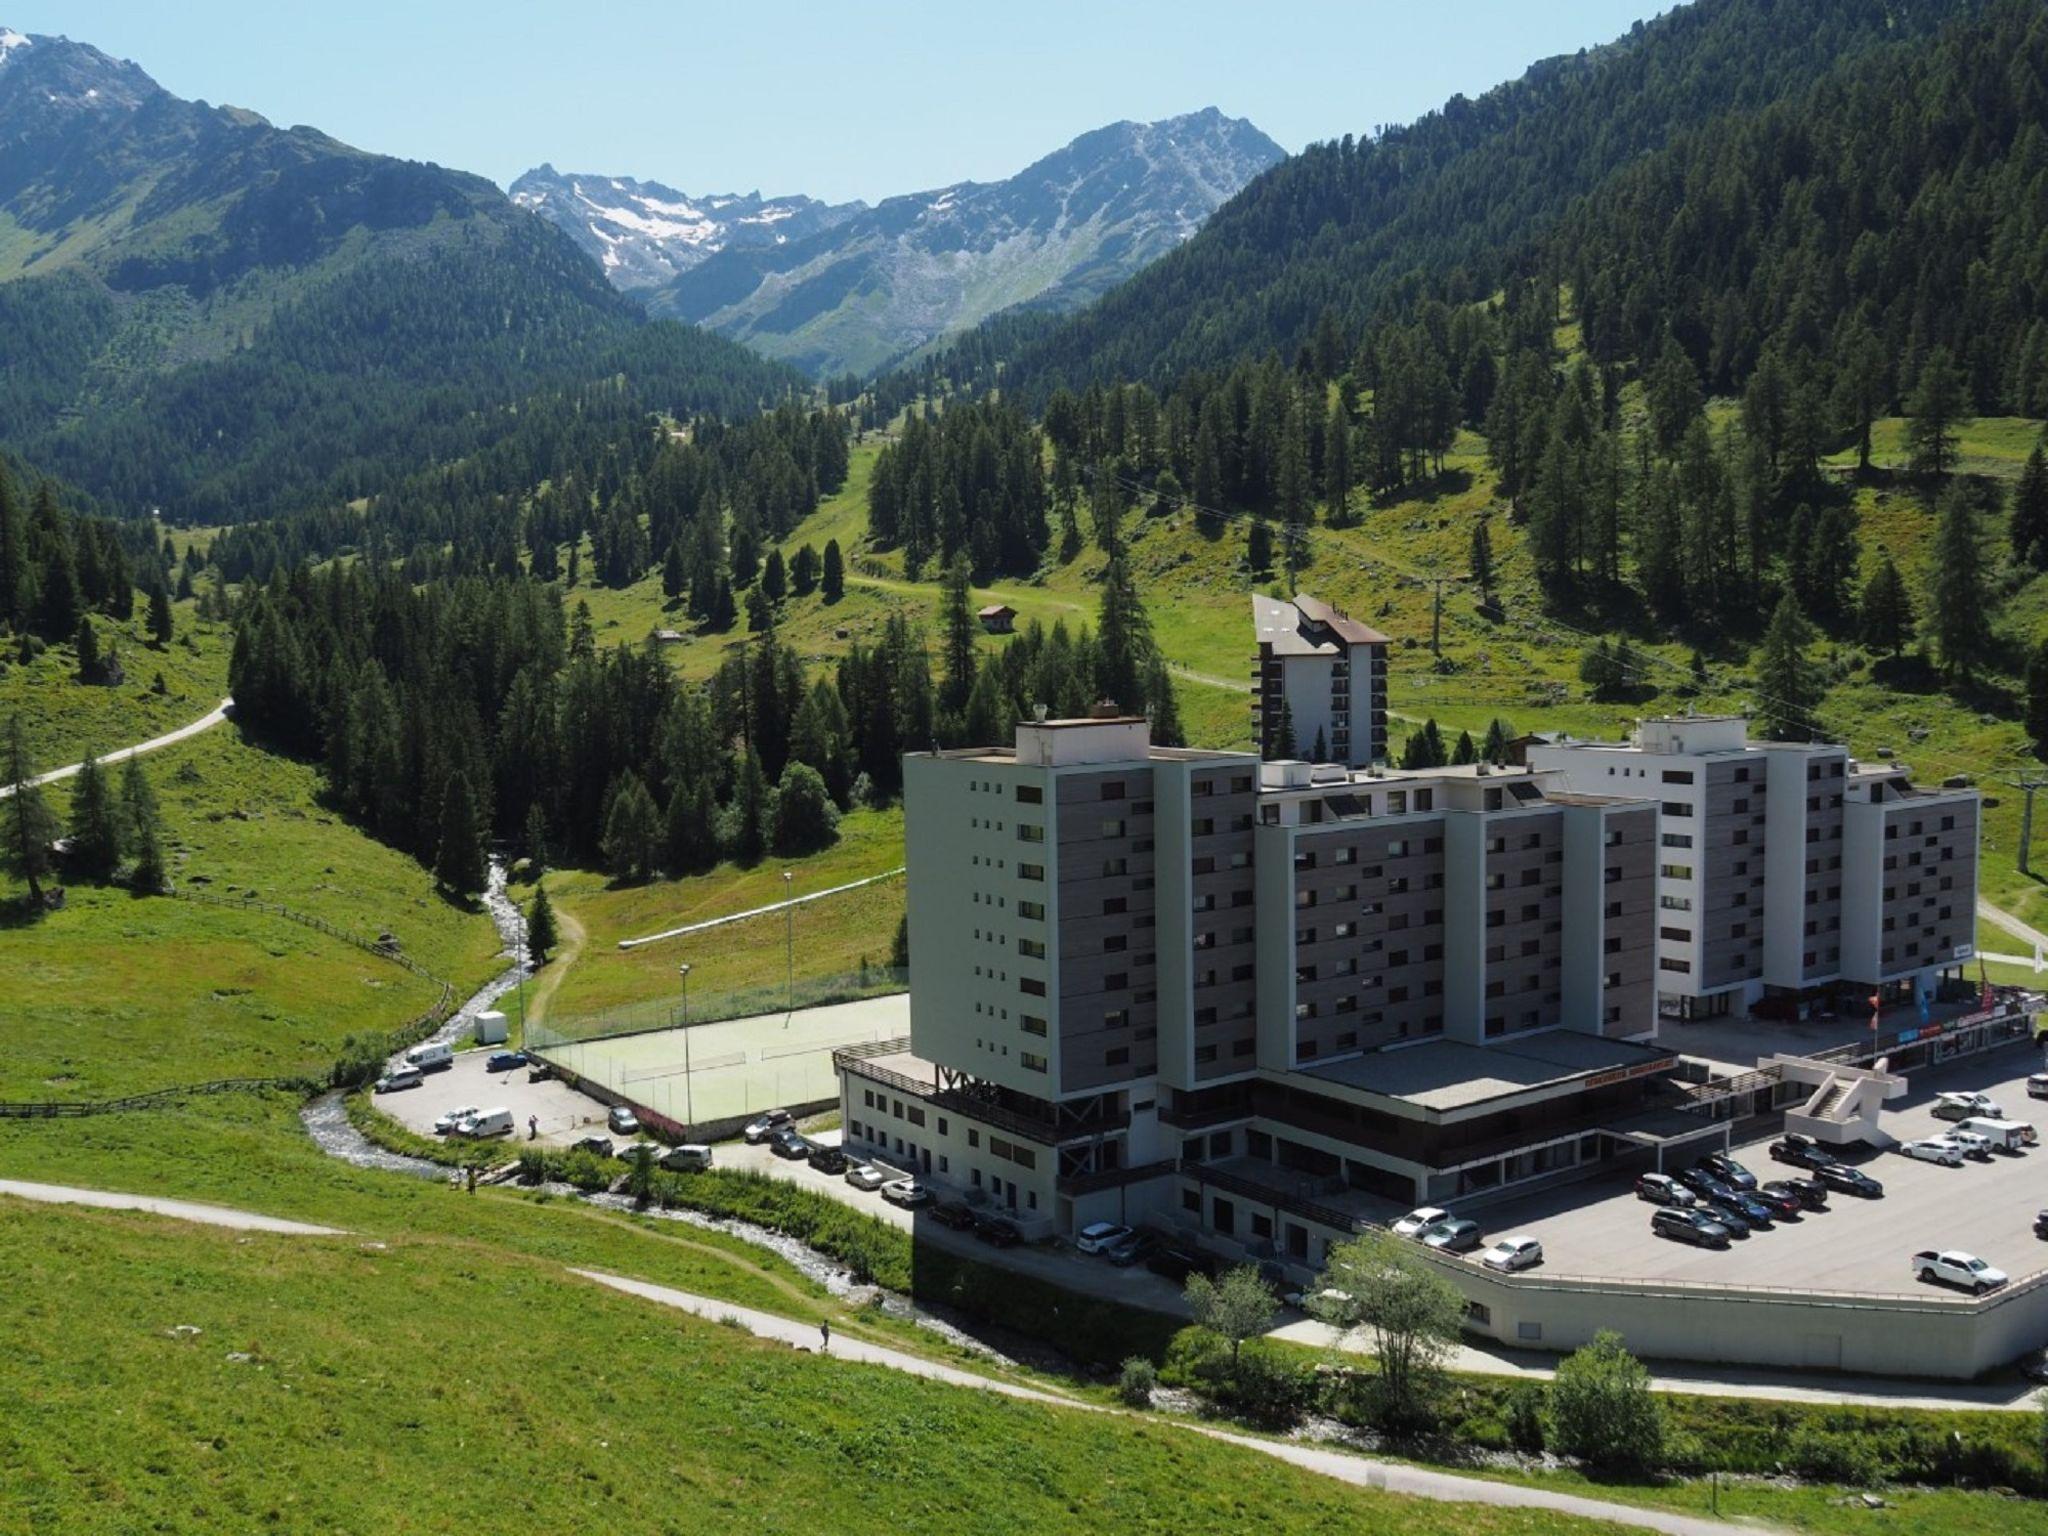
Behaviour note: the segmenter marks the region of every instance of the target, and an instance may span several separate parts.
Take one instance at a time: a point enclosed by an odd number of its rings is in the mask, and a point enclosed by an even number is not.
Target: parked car
[[[434,1122],[433,1129],[436,1134],[446,1135],[455,1131],[462,1122],[479,1112],[479,1106],[466,1106],[453,1109],[438,1117]]]
[[[459,1124],[456,1129],[456,1134],[472,1138],[484,1138],[502,1135],[509,1136],[513,1129],[513,1116],[509,1108],[499,1107],[479,1111]]]
[[[746,1125],[743,1131],[743,1140],[748,1144],[759,1144],[767,1139],[778,1130],[792,1124],[794,1118],[787,1109],[774,1109],[766,1112]]]
[[[936,1203],[932,1208],[930,1215],[943,1226],[956,1230],[969,1230],[974,1227],[976,1219],[974,1211],[964,1201],[951,1200]]]
[[[1085,1226],[1076,1234],[1075,1245],[1078,1251],[1085,1254],[1099,1254],[1131,1234],[1132,1230],[1128,1225],[1105,1221],[1100,1221]]]
[[[1016,1246],[1022,1242],[1022,1231],[1012,1222],[1000,1216],[983,1216],[975,1219],[972,1230],[976,1238],[995,1247],[1004,1248]]]
[[[882,1185],[880,1192],[884,1199],[906,1208],[914,1208],[931,1202],[934,1196],[931,1187],[913,1178],[902,1178]]]
[[[1506,1272],[1520,1271],[1541,1263],[1543,1259],[1543,1250],[1539,1240],[1523,1235],[1512,1235],[1499,1240],[1479,1254],[1479,1262],[1491,1269]]]
[[[1696,1166],[1710,1172],[1737,1191],[1745,1192],[1755,1189],[1759,1181],[1755,1175],[1730,1155],[1724,1152],[1715,1152],[1707,1155],[1697,1160]]]
[[[1746,1193],[1745,1199],[1763,1206],[1770,1213],[1771,1220],[1796,1219],[1802,1217],[1806,1209],[1805,1203],[1796,1194],[1769,1186],[1762,1186]]]
[[[2048,1238],[2048,1210],[2041,1210],[2036,1216],[2033,1229],[2036,1236],[2042,1238]]]
[[[770,1138],[768,1144],[770,1149],[776,1156],[795,1161],[806,1161],[814,1149],[814,1144],[793,1129],[785,1127]]]
[[[1980,1294],[2005,1285],[2008,1281],[2006,1274],[1972,1254],[1957,1250],[1942,1251],[1924,1250],[1913,1255],[1911,1262],[1913,1274],[1922,1282],[1950,1284]]]
[[[609,1158],[613,1155],[614,1143],[607,1137],[594,1135],[581,1138],[572,1144],[570,1150],[574,1152],[584,1152],[600,1158]]]
[[[1768,1150],[1772,1159],[1798,1167],[1816,1169],[1836,1163],[1838,1159],[1833,1153],[1803,1134],[1789,1133],[1771,1143]]]
[[[2003,1120],[2003,1112],[1988,1094],[1978,1091],[1956,1091],[1939,1093],[1931,1110],[1936,1119],[1959,1121],[1977,1116]]]
[[[1747,1219],[1752,1228],[1772,1226],[1778,1214],[1770,1204],[1758,1198],[1754,1193],[1742,1191],[1732,1191],[1722,1204],[1732,1204]]]
[[[388,1071],[377,1080],[374,1091],[381,1094],[422,1087],[423,1079],[420,1069],[412,1066],[401,1066]]]
[[[2028,1097],[2039,1099],[2048,1099],[2048,1072],[2031,1074],[2026,1080],[2025,1086]]]
[[[1395,1235],[1414,1238],[1420,1235],[1424,1230],[1449,1217],[1451,1213],[1441,1208],[1423,1207],[1410,1212],[1393,1223],[1392,1230]]]
[[[1671,1175],[1653,1172],[1640,1175],[1635,1184],[1635,1192],[1638,1198],[1659,1205],[1687,1208],[1695,1204],[1697,1198],[1694,1192]]]
[[[1160,1250],[1160,1240],[1148,1232],[1134,1231],[1104,1251],[1103,1255],[1110,1264],[1119,1267],[1129,1267],[1135,1264],[1147,1261]]]
[[[613,1105],[609,1111],[607,1118],[608,1127],[615,1135],[630,1136],[639,1134],[641,1127],[636,1114],[630,1107],[623,1105]]]
[[[1698,1209],[1711,1219],[1727,1228],[1732,1238],[1747,1239],[1755,1225],[1744,1210],[1730,1199],[1713,1197],[1703,1199]]]
[[[527,1076],[527,1082],[534,1083],[550,1080],[555,1076],[553,1068],[544,1061],[532,1061],[529,1066]]]
[[[1904,1142],[1899,1145],[1900,1152],[1910,1157],[1951,1167],[1961,1167],[1964,1160],[1963,1148],[1955,1141],[1946,1137],[1918,1139]]]
[[[1469,1219],[1453,1218],[1436,1224],[1424,1231],[1421,1238],[1424,1245],[1442,1251],[1460,1254],[1471,1252],[1480,1248],[1483,1243],[1482,1231],[1478,1223]]]
[[[527,1064],[527,1057],[522,1051],[500,1050],[494,1052],[487,1058],[486,1071],[490,1073],[514,1070]]]
[[[405,1052],[405,1063],[424,1072],[447,1069],[453,1065],[453,1048],[445,1042],[429,1042],[412,1047]]]
[[[845,1172],[850,1160],[839,1146],[814,1144],[808,1156],[809,1166],[827,1175],[835,1175]]]
[[[871,1192],[879,1189],[890,1180],[891,1175],[873,1164],[861,1163],[850,1167],[844,1175],[845,1182],[858,1189]]]
[[[1966,1156],[1989,1162],[1992,1156],[1993,1144],[1989,1137],[1959,1125],[1944,1134],[1945,1139],[1952,1141],[1960,1147]]]
[[[1703,1168],[1695,1166],[1681,1171],[1677,1176],[1680,1182],[1703,1198],[1725,1199],[1736,1193],[1729,1185],[1715,1174]]]
[[[682,1144],[671,1149],[660,1159],[662,1167],[671,1171],[701,1171],[713,1167],[713,1152],[711,1146],[700,1144]]]
[[[1880,1181],[1858,1169],[1842,1163],[1827,1163],[1813,1170],[1815,1178],[1829,1190],[1855,1195],[1862,1198],[1880,1198],[1885,1192]]]
[[[1177,1284],[1184,1284],[1191,1275],[1199,1273],[1213,1277],[1220,1267],[1212,1257],[1195,1249],[1180,1247],[1162,1247],[1144,1261],[1147,1269]]]
[[[1706,1213],[1698,1210],[1669,1208],[1652,1212],[1651,1229],[1655,1234],[1699,1246],[1721,1249],[1730,1247],[1732,1235],[1730,1228]]]
[[[630,1163],[644,1160],[658,1164],[662,1154],[662,1148],[654,1143],[643,1141],[634,1141],[618,1148],[615,1153],[618,1158]]]
[[[1827,1206],[1827,1188],[1816,1178],[1787,1178],[1768,1182],[1761,1187],[1759,1194],[1773,1193],[1788,1196],[1797,1201],[1804,1210],[1811,1211],[1825,1210]]]

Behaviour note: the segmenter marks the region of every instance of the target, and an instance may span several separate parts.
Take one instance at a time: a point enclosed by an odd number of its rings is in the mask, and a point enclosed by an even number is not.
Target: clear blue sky
[[[752,190],[864,199],[1011,173],[1087,129],[1121,119],[1154,119],[1211,105],[1254,122],[1288,149],[1415,118],[1459,91],[1472,96],[1518,74],[1535,59],[1608,41],[1671,0],[1375,0],[1251,4],[1212,0],[1034,0],[1030,3],[690,3],[686,0],[588,0],[576,5],[525,0],[361,0],[348,6],[283,0],[0,0],[0,26],[69,36],[138,63],[175,94],[255,109],[280,124],[311,124],[367,149],[466,168],[504,182],[545,159],[563,170],[641,175],[695,194]]]

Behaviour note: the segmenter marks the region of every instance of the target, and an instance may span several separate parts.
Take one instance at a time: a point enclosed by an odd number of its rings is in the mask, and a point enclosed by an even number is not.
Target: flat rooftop
[[[1497,1045],[1477,1046],[1445,1039],[1383,1050],[1313,1068],[1297,1068],[1296,1075],[1403,1100],[1428,1110],[1448,1112],[1603,1071],[1627,1071],[1677,1059],[1671,1050],[1559,1028]]]

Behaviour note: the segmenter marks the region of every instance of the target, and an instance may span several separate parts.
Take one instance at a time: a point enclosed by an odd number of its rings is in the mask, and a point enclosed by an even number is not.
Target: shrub
[[[1833,1430],[1811,1423],[1799,1425],[1791,1437],[1784,1460],[1798,1475],[1809,1480],[1867,1487],[1883,1480],[1884,1457],[1880,1445],[1870,1436]]]
[[[1648,1371],[1625,1349],[1619,1335],[1603,1330],[1587,1345],[1566,1358],[1557,1369],[1551,1397],[1557,1449],[1602,1470],[1648,1470],[1657,1467],[1663,1451],[1663,1407],[1649,1388]]]
[[[1509,1441],[1515,1449],[1530,1454],[1540,1453],[1545,1446],[1544,1408],[1546,1395],[1542,1386],[1534,1383],[1524,1383],[1516,1386],[1509,1394],[1506,1407],[1506,1428]]]
[[[1127,1406],[1140,1409],[1149,1407],[1158,1381],[1157,1369],[1150,1359],[1141,1355],[1133,1355],[1123,1360],[1118,1385],[1118,1395]]]

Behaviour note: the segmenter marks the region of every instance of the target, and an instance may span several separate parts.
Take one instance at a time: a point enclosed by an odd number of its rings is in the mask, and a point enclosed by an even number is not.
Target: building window
[[[1019,784],[1015,788],[1015,799],[1018,803],[1027,804],[1041,804],[1043,800],[1042,790],[1039,786]]]
[[[1028,1052],[1020,1052],[1019,1056],[1020,1064],[1025,1070],[1043,1073],[1047,1071],[1047,1059],[1043,1056]]]

